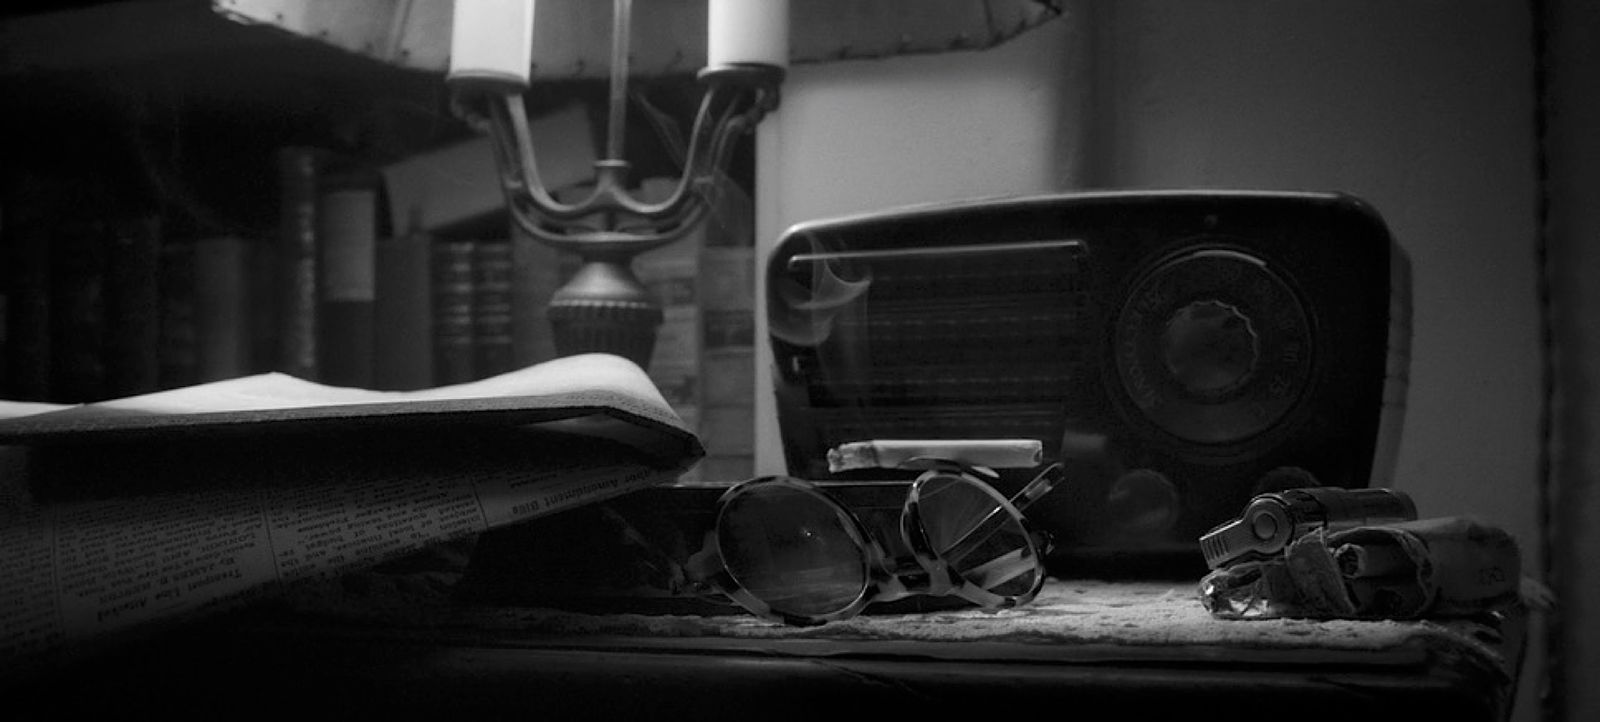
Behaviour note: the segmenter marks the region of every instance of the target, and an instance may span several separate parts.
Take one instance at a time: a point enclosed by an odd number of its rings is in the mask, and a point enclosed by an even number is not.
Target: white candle
[[[533,31],[534,0],[455,0],[447,80],[528,86],[530,80],[532,57],[531,51]]]
[[[750,63],[786,67],[789,59],[789,0],[708,0],[708,42],[707,65],[712,66],[737,63]]]

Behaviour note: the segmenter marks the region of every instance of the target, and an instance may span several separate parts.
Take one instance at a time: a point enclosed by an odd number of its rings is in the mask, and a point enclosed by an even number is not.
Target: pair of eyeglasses
[[[918,595],[955,596],[992,611],[1031,602],[1044,584],[1048,537],[1029,527],[1021,511],[1053,488],[1064,476],[1060,464],[1050,464],[1010,499],[992,485],[999,475],[989,469],[940,460],[921,461],[926,468],[912,483],[901,510],[898,532],[910,558],[894,558],[854,512],[818,485],[794,477],[772,476],[753,479],[728,489],[718,500],[713,530],[708,532],[705,546],[683,569],[688,589],[703,593],[719,593],[756,616],[793,625],[814,625],[855,616],[869,605]]]

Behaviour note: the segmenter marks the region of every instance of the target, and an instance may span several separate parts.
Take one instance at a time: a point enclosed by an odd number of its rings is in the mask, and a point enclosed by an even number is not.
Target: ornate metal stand
[[[640,202],[628,190],[630,164],[621,157],[626,116],[630,0],[615,0],[606,157],[597,161],[593,190],[582,200],[566,203],[556,200],[541,182],[521,93],[506,88],[484,91],[484,97],[460,104],[470,113],[486,114],[495,145],[509,212],[520,228],[544,244],[577,253],[583,262],[573,279],[553,295],[548,311],[557,353],[564,355],[595,351],[615,353],[647,365],[663,311],[631,269],[634,256],[680,239],[707,215],[717,173],[726,165],[733,140],[750,131],[778,104],[785,69],[756,63],[705,67],[697,77],[707,87],[694,121],[681,175],[671,195],[656,203]]]

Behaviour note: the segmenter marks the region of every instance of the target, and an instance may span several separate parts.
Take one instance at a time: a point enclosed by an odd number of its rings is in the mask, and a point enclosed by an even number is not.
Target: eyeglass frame
[[[795,626],[812,626],[855,617],[869,605],[917,596],[957,596],[985,609],[997,611],[1023,605],[1035,599],[1048,576],[1043,562],[1051,547],[1048,534],[1034,528],[1020,510],[1050,490],[1062,479],[1063,467],[1059,462],[1047,465],[1014,497],[1008,500],[992,483],[1000,477],[994,470],[943,459],[919,459],[912,462],[925,470],[911,483],[899,517],[899,532],[916,566],[908,573],[904,558],[895,558],[849,507],[816,483],[785,475],[756,477],[729,488],[718,498],[715,519],[700,551],[691,556],[684,568],[688,588],[699,593],[720,593],[757,617]],[[861,589],[850,603],[835,611],[811,615],[780,611],[747,590],[727,567],[722,554],[720,528],[731,501],[752,489],[776,484],[821,500],[846,522],[844,531],[861,552],[865,574]],[[952,476],[978,487],[994,499],[997,507],[971,528],[974,532],[997,513],[1005,513],[1018,522],[1023,532],[1025,557],[1033,559],[1034,579],[1026,592],[1011,596],[995,593],[960,572],[931,544],[921,509],[923,490],[932,480]],[[965,541],[965,534],[952,548]]]

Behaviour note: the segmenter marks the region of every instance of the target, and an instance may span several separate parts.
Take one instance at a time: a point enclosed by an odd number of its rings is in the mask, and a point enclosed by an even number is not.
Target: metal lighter
[[[1267,558],[1284,550],[1291,542],[1319,528],[1334,531],[1375,524],[1416,520],[1416,505],[1406,493],[1386,488],[1349,489],[1334,487],[1295,488],[1252,497],[1238,518],[1219,525],[1200,537],[1199,543],[1208,566],[1214,570],[1243,560]]]

